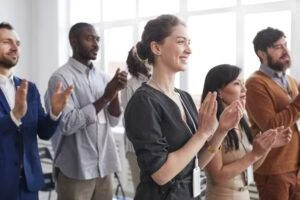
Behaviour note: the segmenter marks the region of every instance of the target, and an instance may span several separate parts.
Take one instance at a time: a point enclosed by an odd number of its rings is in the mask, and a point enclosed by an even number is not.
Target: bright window
[[[235,13],[229,12],[228,13],[214,14],[200,16],[190,17],[188,21],[189,32],[191,40],[192,55],[191,55],[189,64],[188,73],[188,90],[194,95],[198,95],[202,93],[204,81],[206,75],[209,69],[216,65],[225,63],[234,64],[236,63],[236,17]]]
[[[242,4],[252,4],[267,3],[272,2],[285,1],[283,0],[241,0]]]
[[[277,12],[269,12],[263,13],[247,14],[245,17],[245,26],[244,30],[245,34],[244,41],[244,74],[246,79],[250,74],[259,69],[260,62],[254,51],[252,42],[257,32],[268,27],[278,28],[284,32],[287,38],[286,37],[288,44],[290,47],[291,31],[291,11],[281,11]]]
[[[137,0],[140,2],[138,3],[139,7],[138,12],[140,17],[155,16],[163,14],[172,14],[179,12],[179,0]]]
[[[142,36],[142,34],[144,30],[145,24],[146,26],[147,21],[141,21],[138,25],[138,41],[140,41]]]
[[[101,7],[101,2],[98,0],[83,0],[85,1],[79,0],[72,0],[70,4],[70,24],[72,25],[78,22],[98,23],[100,22],[101,18],[101,11],[100,13]]]
[[[105,69],[110,75],[114,74],[117,68],[124,69],[122,70],[127,70],[126,65],[125,66],[127,56],[130,49],[132,48],[133,44],[133,35],[132,33],[133,31],[131,26],[127,26],[125,27],[121,27],[113,28],[105,30],[104,37],[104,49]]]
[[[136,9],[136,7],[135,0],[103,0],[103,17],[104,21],[113,21],[118,20],[131,19],[135,17]]]
[[[176,86],[189,92],[195,97],[201,95],[205,76],[208,70],[215,65],[226,63],[237,65],[242,68],[246,79],[253,71],[258,69],[260,63],[253,49],[252,41],[256,33],[260,30],[269,26],[281,29],[285,32],[289,46],[292,33],[292,22],[295,22],[293,7],[298,0],[210,0],[208,1],[198,0],[100,0],[67,0],[69,6],[65,5],[63,11],[68,11],[71,19],[59,19],[70,24],[63,26],[63,29],[71,27],[75,22],[83,21],[94,24],[101,37],[101,50],[95,64],[111,74],[114,73],[117,67],[126,68],[125,63],[128,52],[133,45],[140,40],[146,22],[162,14],[174,14],[184,20],[187,24],[191,40],[192,54],[189,61],[189,66],[187,72],[176,75]],[[65,30],[60,36],[65,41],[69,30]],[[67,51],[65,49],[59,53],[65,56]],[[66,46],[66,42],[59,46]],[[63,0],[61,4],[66,4]],[[62,56],[61,60],[66,60]],[[294,33],[297,29],[293,28]]]
[[[211,0],[207,1],[199,0],[188,0],[188,9],[189,11],[200,10],[212,9],[217,8],[221,8],[235,6],[237,1],[235,0]]]

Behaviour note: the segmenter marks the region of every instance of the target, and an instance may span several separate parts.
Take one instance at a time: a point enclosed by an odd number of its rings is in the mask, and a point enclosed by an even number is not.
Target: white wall
[[[49,78],[54,71],[59,65],[59,54],[58,50],[59,48],[58,41],[59,37],[58,14],[58,0],[32,0],[32,24],[34,24],[32,28],[32,52],[31,56],[32,64],[32,68],[31,72],[32,74],[32,78],[35,82],[40,90],[42,97],[47,87],[47,83]]]
[[[31,45],[31,35],[32,31],[31,14],[32,10],[31,9],[31,0],[25,0],[27,1],[19,0],[0,0],[0,21],[4,21],[8,22],[12,24],[16,30],[21,40],[21,57],[19,63],[15,68],[15,72],[25,78],[30,79],[32,62],[31,64],[31,51],[30,53]]]
[[[16,74],[22,77],[26,78],[35,82],[40,90],[42,97],[47,87],[47,82],[50,76],[57,67],[63,64],[68,56],[68,51],[67,47],[68,43],[67,33],[60,30],[68,30],[67,24],[69,24],[67,14],[69,9],[68,4],[69,0],[0,0],[0,21],[7,21],[13,25],[20,36],[22,45],[20,61],[18,65],[15,68]],[[291,69],[292,74],[300,81],[300,14],[300,1],[290,1],[294,4],[294,8],[293,12],[298,20],[294,20],[292,23],[292,45],[293,65]],[[61,20],[59,21],[59,15]]]
[[[300,82],[300,0],[297,0],[295,3],[294,9],[293,11],[297,17],[294,18],[298,20],[293,21],[292,26],[292,33],[295,33],[293,34],[292,43],[292,47],[293,63],[291,70],[293,76],[297,78],[298,82]]]
[[[20,62],[15,68],[16,75],[34,81],[40,90],[41,96],[42,98],[47,87],[47,81],[52,73],[59,65],[59,46],[58,42],[59,38],[58,11],[58,0],[0,0],[0,21],[6,21],[12,24],[20,37],[21,43],[21,51]]]

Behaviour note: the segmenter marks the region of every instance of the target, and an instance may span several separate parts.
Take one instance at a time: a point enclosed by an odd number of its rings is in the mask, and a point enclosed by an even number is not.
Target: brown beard
[[[282,62],[278,61],[274,62],[271,56],[269,55],[267,55],[267,63],[270,68],[276,71],[284,71],[288,68],[290,67],[290,61],[289,64],[285,65]]]
[[[13,62],[9,60],[4,58],[5,59],[0,59],[0,66],[5,67],[3,68],[9,69],[13,67],[17,64],[18,60],[14,63]]]

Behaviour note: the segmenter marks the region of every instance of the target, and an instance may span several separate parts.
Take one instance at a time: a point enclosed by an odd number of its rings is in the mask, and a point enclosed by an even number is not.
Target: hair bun
[[[143,42],[139,41],[136,45],[137,54],[138,56],[141,60],[145,60],[148,59],[148,51],[147,47]]]

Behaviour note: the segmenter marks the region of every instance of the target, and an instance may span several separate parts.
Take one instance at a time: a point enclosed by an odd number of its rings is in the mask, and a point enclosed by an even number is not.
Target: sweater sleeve
[[[285,96],[279,96],[275,94],[277,88],[273,87],[269,84],[268,84],[260,78],[256,76],[249,79],[246,84],[247,92],[246,108],[250,119],[262,132],[270,128],[274,128],[280,126],[290,127],[295,124],[296,120],[300,117],[299,113],[300,109],[300,98],[299,94],[292,100],[285,100],[288,98]],[[278,109],[278,102],[283,104],[282,108]]]

